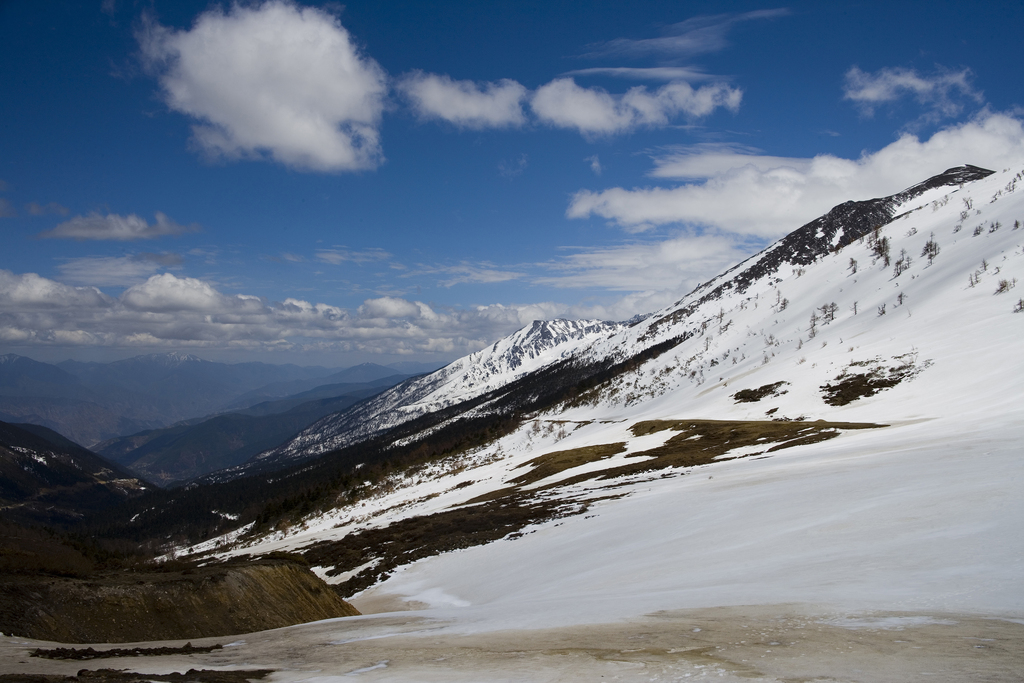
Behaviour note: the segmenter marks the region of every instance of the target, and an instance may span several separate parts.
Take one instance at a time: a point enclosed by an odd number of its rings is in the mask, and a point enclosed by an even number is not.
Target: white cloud
[[[1024,158],[1024,129],[1020,118],[986,112],[970,122],[948,127],[922,141],[909,133],[875,153],[865,153],[858,159],[844,159],[829,155],[791,159],[744,153],[743,148],[698,148],[685,155],[675,151],[656,162],[654,174],[660,177],[703,178],[699,181],[668,188],[613,188],[598,192],[580,191],[572,199],[566,213],[570,218],[603,217],[630,231],[644,230],[656,225],[677,224],[699,225],[739,235],[774,238],[785,234],[848,199],[864,199],[891,194],[946,169],[968,163],[994,169],[1006,168]]]
[[[0,270],[0,311],[5,312],[21,309],[32,309],[57,307],[64,308],[81,308],[86,309],[109,305],[113,300],[94,287],[71,287],[39,276],[33,273],[18,275],[6,270]]]
[[[627,132],[640,127],[665,126],[681,114],[691,119],[705,117],[719,107],[737,111],[742,97],[742,91],[722,83],[711,84],[695,89],[685,82],[672,82],[652,92],[643,87],[633,87],[622,96],[615,96],[599,88],[583,88],[570,78],[559,78],[539,88],[532,97],[531,108],[542,122],[558,127],[575,129],[585,135],[608,135]]]
[[[231,300],[218,292],[208,283],[194,278],[180,278],[168,273],[151,276],[146,282],[134,286],[125,291],[121,298],[124,305],[130,309],[158,312],[198,312],[209,313],[231,308]]]
[[[391,297],[381,297],[381,298],[365,300],[358,313],[365,318],[415,318],[420,317],[421,311],[420,306],[404,299]]]
[[[64,280],[72,283],[87,284],[100,287],[107,286],[125,286],[141,283],[160,270],[181,265],[182,261],[181,257],[175,254],[157,254],[141,253],[136,255],[117,257],[83,257],[70,259],[57,266]]]
[[[688,57],[693,55],[720,51],[728,46],[726,35],[728,31],[734,24],[745,21],[776,18],[790,14],[788,9],[768,9],[748,12],[740,14],[726,14],[695,17],[669,26],[662,37],[636,40],[621,38],[593,46],[587,57],[622,56],[626,57],[657,56],[668,58]]]
[[[448,76],[415,72],[403,79],[398,87],[406,96],[419,116],[426,119],[441,119],[461,127],[473,129],[515,127],[524,126],[526,119],[521,105],[527,94],[527,89],[517,82],[509,79],[480,84],[469,81],[455,81]]]
[[[588,161],[592,172],[596,175],[601,175],[603,169],[598,156],[596,154],[586,158],[585,161]]]
[[[249,6],[234,4],[227,12],[215,7],[200,15],[190,30],[180,32],[149,22],[138,37],[146,64],[158,74],[167,106],[201,121],[192,129],[196,146],[213,156],[229,158],[269,158],[294,168],[317,171],[341,171],[374,168],[382,161],[378,132],[387,88],[387,75],[375,61],[362,55],[339,20],[324,11],[277,0]]]
[[[934,118],[956,116],[963,110],[962,100],[969,99],[981,105],[984,100],[982,93],[975,90],[970,83],[972,74],[970,70],[953,71],[939,67],[934,75],[920,76],[916,70],[903,68],[883,68],[873,73],[867,73],[854,66],[845,75],[844,98],[855,102],[866,115],[873,115],[875,108],[882,104],[893,102],[906,96],[912,96],[923,106],[928,108],[930,115]]]
[[[201,229],[197,223],[185,226],[176,223],[161,212],[155,212],[155,223],[150,224],[144,219],[135,214],[124,216],[113,214],[102,215],[98,213],[91,213],[86,216],[76,216],[50,230],[39,233],[38,237],[48,239],[103,240],[128,241],[143,239],[153,239],[163,236],[195,232]]]

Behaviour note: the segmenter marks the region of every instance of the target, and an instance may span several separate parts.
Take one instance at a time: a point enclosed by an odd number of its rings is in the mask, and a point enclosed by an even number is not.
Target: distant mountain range
[[[110,363],[67,361],[53,365],[13,354],[0,355],[0,420],[38,424],[54,430],[77,443],[89,446],[120,436],[155,429],[233,409],[246,408],[260,402],[305,391],[324,384],[371,382],[397,373],[396,369],[369,363],[346,369],[253,363],[230,364],[207,361],[190,354],[169,353],[144,355]]]
[[[409,375],[397,374],[369,382],[329,384],[282,399],[263,402],[247,408],[199,420],[186,421],[167,428],[146,431],[105,441],[93,447],[96,452],[124,466],[136,474],[162,486],[183,482],[208,473],[242,464],[260,452],[277,446],[320,418],[341,411],[406,379]],[[372,369],[358,366],[356,376],[373,374]]]

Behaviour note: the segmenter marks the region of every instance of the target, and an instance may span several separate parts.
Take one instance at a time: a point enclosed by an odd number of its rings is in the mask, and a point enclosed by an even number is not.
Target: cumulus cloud
[[[382,297],[380,298],[366,300],[359,309],[360,315],[369,318],[418,318],[421,314],[421,309],[419,305],[404,299],[391,297]]]
[[[691,119],[705,117],[720,107],[737,111],[742,97],[742,91],[722,83],[711,84],[695,89],[686,82],[672,82],[652,92],[643,87],[634,87],[621,96],[613,95],[600,88],[583,88],[570,78],[559,78],[539,88],[532,97],[531,108],[542,122],[557,127],[575,129],[585,135],[608,135],[627,132],[640,127],[665,126],[681,114]]]
[[[293,168],[314,171],[346,171],[374,168],[382,162],[379,132],[388,76],[376,62],[362,54],[337,18],[317,8],[301,7],[284,0],[273,0],[253,5],[234,4],[227,12],[217,6],[200,15],[190,30],[176,31],[149,21],[137,35],[145,64],[158,75],[166,105],[201,122],[192,128],[194,145],[212,156],[231,159],[268,157]]]
[[[168,272],[160,275],[154,275],[145,282],[130,288],[123,294],[122,301],[126,307],[137,310],[160,312],[213,312],[231,308],[232,299],[221,294],[208,283],[194,278],[178,278]]]
[[[570,218],[603,217],[632,232],[666,224],[690,225],[767,239],[782,236],[847,199],[863,199],[888,195],[953,166],[967,163],[994,169],[1006,168],[1024,158],[1024,129],[1021,118],[986,112],[973,120],[938,131],[925,141],[907,133],[882,149],[851,160],[823,154],[810,159],[763,156],[739,147],[700,147],[687,151],[672,151],[656,161],[654,175],[663,178],[699,179],[673,187],[615,188],[594,192],[584,189],[573,197],[566,212]]]
[[[73,287],[29,273],[20,276],[5,270],[0,270],[0,310],[8,311],[22,309],[53,308],[73,308],[80,307],[85,309],[109,305],[113,300],[94,287]]]
[[[933,118],[958,116],[963,109],[963,101],[970,100],[980,104],[984,101],[982,93],[974,89],[970,83],[972,74],[970,70],[953,71],[939,67],[935,73],[929,76],[921,76],[913,69],[887,67],[869,74],[855,66],[845,73],[844,99],[853,101],[865,115],[871,116],[879,105],[893,102],[907,96],[913,97],[918,103],[927,108]]]
[[[186,226],[178,224],[159,211],[155,213],[155,222],[151,224],[144,219],[135,214],[124,216],[113,214],[102,215],[94,212],[84,216],[76,216],[50,230],[39,233],[38,237],[46,239],[103,240],[130,241],[144,239],[152,239],[169,235],[178,235],[201,230],[200,226],[194,223]]]
[[[527,89],[519,83],[509,79],[479,84],[469,81],[455,81],[448,76],[415,72],[403,79],[398,88],[409,100],[417,114],[424,119],[440,119],[465,128],[475,129],[517,127],[524,125],[526,121],[521,104],[527,95]]]
[[[600,162],[599,156],[595,154],[585,159],[588,162],[592,172],[596,175],[601,175],[603,168]]]
[[[210,282],[166,273],[154,275],[124,291],[118,298],[107,296],[95,287],[75,287],[30,273],[19,274],[0,269],[0,340],[24,345],[101,346],[156,348],[188,348],[354,352],[392,354],[441,354],[449,358],[468,354],[529,323],[535,317],[566,307],[535,305],[463,309],[434,306],[398,297],[370,298],[354,311],[327,304],[289,298],[277,303],[246,294],[225,294]]]
[[[789,10],[781,8],[754,11],[738,14],[725,14],[696,17],[668,26],[661,37],[642,39],[620,38],[594,45],[584,57],[604,57],[608,56],[637,57],[652,56],[670,59],[720,51],[729,45],[726,36],[730,28],[736,24],[746,21],[778,18],[789,14]]]
[[[156,254],[143,252],[138,254],[118,257],[84,257],[69,259],[57,267],[66,282],[99,286],[128,286],[142,282],[159,270],[180,266],[184,262],[179,255],[170,253]]]

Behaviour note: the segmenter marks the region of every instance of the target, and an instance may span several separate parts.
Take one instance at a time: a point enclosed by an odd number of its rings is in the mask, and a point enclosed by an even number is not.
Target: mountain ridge
[[[426,397],[467,365],[492,380],[485,390],[498,390],[526,373],[516,373],[521,358],[538,359],[527,351],[534,344],[560,346],[561,354],[548,360],[552,363],[571,359],[576,363],[601,365],[601,358],[616,358],[621,361],[655,343],[665,344],[671,336],[683,341],[697,334],[704,335],[712,321],[709,317],[686,329],[675,328],[693,315],[699,308],[730,293],[742,294],[755,283],[776,275],[785,265],[794,271],[852,243],[897,219],[896,209],[930,191],[956,187],[988,177],[994,172],[974,166],[954,167],[892,195],[868,200],[842,203],[706,283],[669,307],[628,323],[600,323],[605,326],[573,339],[556,331],[563,321],[535,322],[485,349],[415,381],[386,392],[377,399],[337,418],[327,417],[308,427],[290,443],[256,456],[252,463],[218,475],[218,480],[314,457],[379,433],[402,423],[485,393],[467,375],[462,394],[451,393],[443,399],[429,402]],[[625,331],[626,338],[610,344],[597,344],[599,334]],[[504,358],[505,365],[499,368],[481,355],[487,353],[489,358]],[[592,341],[599,350],[588,348]]]

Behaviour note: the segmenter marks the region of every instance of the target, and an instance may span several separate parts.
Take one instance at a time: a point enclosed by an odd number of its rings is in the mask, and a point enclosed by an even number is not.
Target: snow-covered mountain
[[[1024,617],[1024,554],[1021,444],[1024,308],[1024,174],[1024,166],[990,173],[970,166],[951,170],[892,197],[841,205],[664,309],[628,325],[598,325],[521,362],[503,386],[511,360],[487,373],[487,359],[517,343],[512,338],[423,379],[416,400],[399,404],[408,386],[394,389],[395,400],[361,416],[397,452],[475,415],[504,411],[515,418],[492,438],[324,495],[318,505],[269,519],[184,550],[229,555],[283,550],[302,553],[318,572],[366,611],[418,608],[431,623],[462,632],[604,623],[674,610],[753,604],[835,619],[877,611],[892,619],[933,619],[927,614],[969,614],[1018,619]],[[405,405],[423,406],[416,419],[401,424]],[[435,405],[446,406],[434,423],[426,419]],[[309,431],[309,443],[336,444]],[[474,398],[456,404],[473,381]]]
[[[315,422],[289,442],[256,456],[250,463],[214,475],[214,480],[223,480],[310,459],[385,432],[411,420],[451,409],[440,423],[496,409],[495,401],[502,390],[540,370],[568,362],[586,368],[581,376],[599,373],[612,361],[621,363],[658,345],[671,346],[696,336],[709,341],[715,334],[705,334],[726,311],[715,309],[714,302],[731,303],[731,310],[759,299],[761,292],[824,257],[870,235],[873,230],[912,210],[909,204],[930,192],[948,196],[951,190],[988,176],[990,172],[970,165],[952,169],[894,195],[872,200],[846,202],[773,244],[760,253],[701,286],[671,307],[618,325],[593,321],[538,321],[484,349],[431,374],[403,384],[355,408]],[[687,372],[699,373],[703,382],[703,366],[687,361]],[[732,326],[731,321],[718,320],[718,328]],[[519,408],[523,402],[515,400],[512,407]],[[547,377],[538,383],[552,383]],[[537,393],[527,385],[526,392]],[[437,425],[424,425],[428,431]],[[755,300],[745,293],[754,292]]]
[[[501,388],[539,369],[570,357],[584,344],[622,329],[622,324],[590,320],[537,321],[487,348],[460,359],[433,373],[407,381],[341,414],[329,416],[309,426],[288,443],[255,456],[251,466],[232,469],[224,474],[237,476],[252,472],[253,466],[272,467],[308,459],[376,435],[416,418],[443,410]]]

